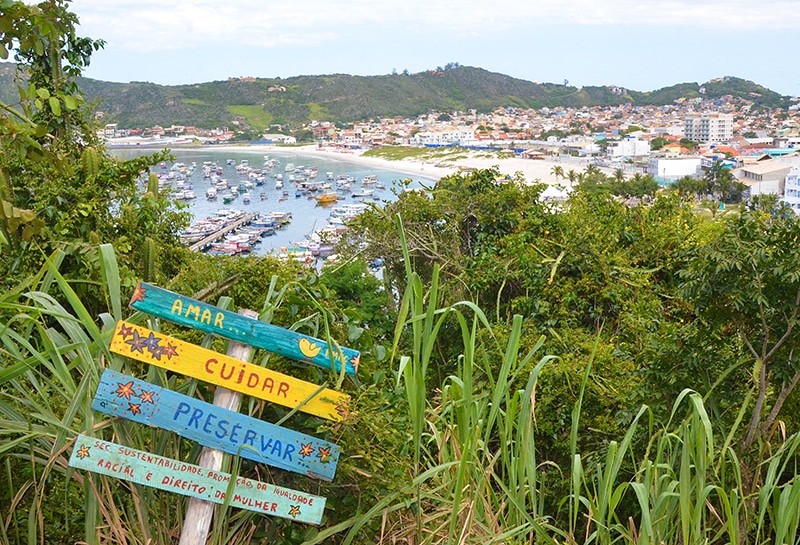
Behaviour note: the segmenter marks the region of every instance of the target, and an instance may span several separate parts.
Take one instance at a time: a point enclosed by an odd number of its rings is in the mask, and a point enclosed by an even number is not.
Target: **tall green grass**
[[[536,418],[537,380],[544,367],[560,365],[557,359],[541,353],[544,340],[527,341],[523,319],[518,315],[502,330],[491,324],[479,308],[468,301],[446,306],[440,300],[438,269],[427,286],[408,265],[391,352],[397,387],[402,388],[411,445],[407,479],[343,522],[290,539],[276,530],[265,540],[294,542],[310,537],[303,543],[536,544],[596,543],[600,545],[779,544],[800,542],[800,486],[796,475],[799,435],[788,436],[758,468],[763,480],[754,496],[744,496],[739,461],[733,449],[738,430],[715,431],[697,392],[683,391],[668,422],[655,422],[646,406],[640,409],[624,435],[597,452],[580,452],[582,402],[592,375],[593,359],[587,359],[579,395],[572,412],[569,467],[539,457]],[[178,381],[157,368],[144,369],[107,351],[111,328],[124,312],[113,250],[103,246],[103,290],[108,297],[108,312],[93,318],[58,271],[61,254],[53,254],[46,269],[16,290],[0,295],[0,462],[0,501],[10,509],[0,514],[0,543],[43,543],[58,525],[65,535],[82,523],[85,543],[174,543],[182,518],[173,495],[67,468],[72,441],[80,431],[181,460],[197,455],[173,435],[97,414],[89,406],[103,367],[147,376],[147,380],[187,393],[197,386],[191,381]],[[256,515],[222,507],[215,522],[212,543],[244,543],[255,537]],[[439,345],[444,327],[458,335],[457,361],[443,362]],[[282,297],[273,289],[264,309],[267,313]],[[63,511],[52,509],[54,489],[62,496]],[[435,384],[439,368],[456,370]]]
[[[124,316],[119,274],[113,249],[106,244],[100,248],[102,281],[98,288],[107,298],[108,312],[92,317],[67,281],[57,272],[64,255],[55,252],[41,273],[16,290],[0,295],[0,468],[0,504],[9,508],[0,514],[0,544],[54,543],[79,533],[77,525],[83,525],[83,542],[90,544],[113,543],[140,544],[173,543],[179,534],[184,504],[182,497],[88,472],[73,472],[67,465],[77,433],[103,438],[175,459],[194,461],[200,450],[175,435],[95,412],[90,405],[104,368],[112,368],[192,396],[198,385],[196,380],[180,380],[157,367],[144,365],[109,352],[108,347],[114,326],[119,318],[142,324],[147,316],[137,312]],[[218,506],[213,538],[215,543],[238,542],[254,531],[257,513]],[[268,319],[275,303],[280,305],[281,293],[275,293],[273,284],[263,312]],[[149,320],[148,327],[159,329],[158,320]],[[281,525],[274,526],[275,533],[280,536]],[[20,521],[20,513],[27,513],[27,519]]]
[[[522,350],[523,319],[516,315],[502,341],[481,310],[469,302],[439,306],[439,272],[435,267],[430,285],[425,287],[412,268],[398,217],[406,268],[406,287],[402,297],[392,352],[398,384],[404,386],[413,447],[409,478],[405,486],[384,497],[370,509],[322,533],[308,544],[315,544],[341,532],[343,543],[485,544],[494,543],[682,545],[686,544],[799,543],[800,491],[796,473],[798,434],[787,439],[764,464],[765,480],[756,497],[743,497],[740,464],[731,445],[738,430],[733,428],[720,436],[713,428],[700,395],[687,389],[678,397],[669,422],[655,422],[649,409],[641,406],[623,437],[609,442],[603,452],[581,453],[578,449],[580,434],[588,433],[581,425],[581,410],[593,363],[588,359],[578,399],[573,408],[570,439],[572,460],[568,468],[537,458],[535,407],[537,379],[542,369],[559,361],[541,353],[542,339],[526,350]],[[437,360],[439,333],[444,324],[455,325],[462,336],[457,371],[439,384],[432,383],[433,369],[452,363]],[[548,503],[551,480],[544,473],[561,475],[563,496]],[[376,517],[387,531],[371,541],[363,530]]]

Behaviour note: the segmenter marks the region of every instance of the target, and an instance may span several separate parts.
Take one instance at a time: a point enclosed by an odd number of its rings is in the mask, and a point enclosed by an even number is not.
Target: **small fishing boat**
[[[326,191],[316,196],[315,198],[318,204],[326,204],[333,203],[338,201],[339,197],[335,192],[328,192]]]

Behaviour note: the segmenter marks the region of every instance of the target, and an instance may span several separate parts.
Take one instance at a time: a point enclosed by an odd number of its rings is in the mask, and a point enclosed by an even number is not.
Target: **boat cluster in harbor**
[[[205,191],[205,198],[213,202],[220,198],[225,205],[231,205],[240,198],[243,205],[248,205],[257,200],[261,201],[268,200],[270,192],[264,186],[274,180],[275,191],[279,192],[278,201],[282,202],[290,199],[290,190],[285,184],[293,184],[295,198],[305,197],[316,200],[317,204],[325,205],[341,201],[349,197],[358,200],[370,199],[381,200],[379,191],[386,189],[386,185],[378,183],[377,175],[367,175],[361,180],[349,174],[340,174],[336,178],[333,172],[327,172],[324,179],[318,179],[318,167],[297,166],[292,163],[286,163],[283,173],[275,171],[281,161],[264,155],[264,163],[262,167],[254,167],[249,164],[249,160],[243,158],[238,164],[232,159],[227,159],[225,165],[235,167],[237,181],[227,178],[224,168],[213,161],[204,161],[201,167],[203,180],[209,184]],[[191,179],[197,165],[195,161],[188,166],[181,162],[176,162],[168,171],[165,163],[161,164],[162,170],[159,174],[159,189],[171,191],[177,201],[190,201],[198,197]],[[257,198],[254,194],[261,188]]]
[[[190,180],[194,170],[194,164],[188,166],[181,162],[175,162],[167,172],[165,163],[161,163],[162,172],[158,173],[158,181],[159,191],[171,191],[173,198],[179,201],[190,201],[197,198],[193,185]]]
[[[163,190],[183,200],[190,196],[189,208],[197,220],[180,235],[182,241],[194,250],[216,255],[272,254],[283,259],[294,259],[303,263],[319,265],[336,259],[334,247],[347,231],[347,221],[367,209],[372,201],[381,201],[380,191],[386,189],[375,174],[364,173],[361,178],[348,173],[332,172],[339,165],[322,162],[328,167],[300,166],[265,156],[263,166],[260,160],[214,158],[215,154],[194,155],[172,165],[161,163],[156,171]],[[298,219],[294,224],[289,224],[292,218],[292,210]],[[195,193],[205,193],[205,199],[197,197]],[[392,195],[387,193],[384,197],[391,201]],[[287,212],[274,212],[275,207]]]
[[[261,242],[264,237],[275,234],[275,230],[290,224],[292,217],[291,212],[277,212],[248,214],[243,210],[223,208],[216,211],[215,215],[199,220],[180,234],[181,241],[189,246],[212,255],[244,255],[249,254],[255,245]]]
[[[335,246],[348,231],[348,222],[366,210],[370,206],[365,203],[346,203],[332,208],[330,215],[325,226],[315,230],[303,240],[295,242],[290,246],[286,246],[279,249],[278,257],[282,259],[292,259],[307,264],[315,263],[319,259],[329,262],[335,262],[337,258],[335,251]]]
[[[183,243],[211,255],[247,255],[265,237],[275,234],[276,230],[288,225],[292,219],[292,213],[287,211],[249,214],[242,209],[221,208],[216,211],[215,215],[198,220],[179,235]],[[304,240],[279,248],[276,254],[279,259],[293,259],[306,264],[312,264],[318,259],[329,259],[334,262],[335,246],[348,231],[347,223],[367,209],[369,205],[365,203],[347,203],[332,208],[326,225],[313,231]]]

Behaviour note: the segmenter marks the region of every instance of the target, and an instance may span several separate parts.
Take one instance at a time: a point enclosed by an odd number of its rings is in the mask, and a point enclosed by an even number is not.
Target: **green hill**
[[[574,87],[550,83],[535,83],[473,67],[458,66],[442,70],[417,73],[375,76],[354,76],[343,74],[282,78],[258,78],[253,81],[216,81],[192,85],[166,86],[143,82],[115,83],[83,78],[77,83],[88,99],[104,112],[106,121],[118,123],[121,128],[179,124],[210,128],[224,126],[262,130],[275,123],[296,126],[315,119],[341,123],[386,117],[413,117],[431,110],[488,112],[499,106],[511,106],[521,108],[601,106],[629,103],[636,105],[667,105],[681,98],[717,98],[728,95],[753,101],[757,107],[789,106],[788,98],[747,80],[731,77],[721,78],[704,84],[684,83],[649,92],[621,91],[605,86]],[[0,63],[0,95],[6,102],[17,94],[12,80],[13,65]]]

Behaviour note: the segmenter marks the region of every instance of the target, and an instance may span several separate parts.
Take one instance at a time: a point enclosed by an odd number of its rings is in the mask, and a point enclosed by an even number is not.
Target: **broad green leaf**
[[[57,97],[51,96],[49,99],[49,104],[52,111],[54,115],[59,116],[61,115],[61,109],[60,102]]]
[[[51,95],[50,94],[48,89],[44,88],[40,88],[36,90],[36,94],[42,99],[49,99]]]
[[[75,97],[68,95],[63,97],[64,104],[67,109],[69,110],[73,110],[77,109],[78,105],[78,102]]]

